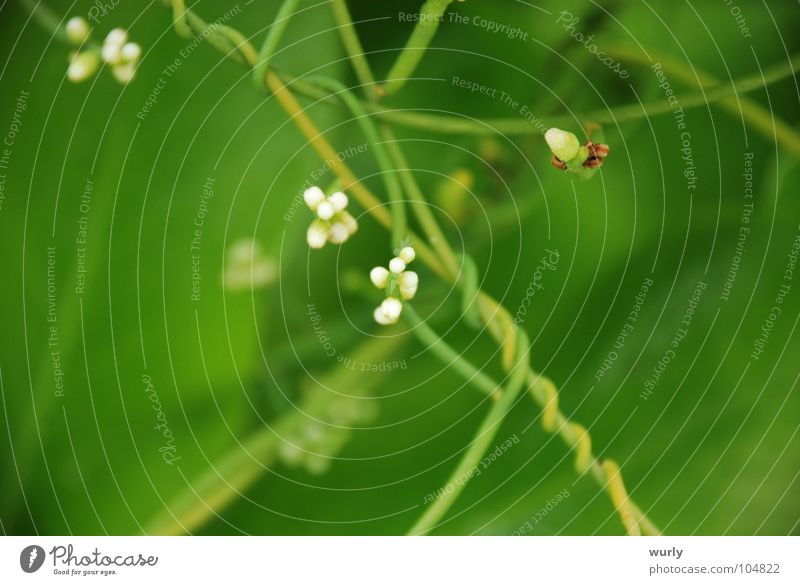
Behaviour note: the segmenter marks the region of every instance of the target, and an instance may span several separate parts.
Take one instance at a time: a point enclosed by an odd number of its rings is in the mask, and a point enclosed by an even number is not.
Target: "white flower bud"
[[[139,59],[142,51],[139,44],[130,42],[123,45],[120,51],[121,58],[124,62],[131,63],[137,62]]]
[[[115,28],[110,31],[107,35],[104,41],[104,44],[119,46],[120,47],[128,41],[128,35],[126,30],[122,28]]]
[[[411,263],[415,258],[416,254],[414,248],[410,246],[406,246],[400,250],[399,254],[399,258],[403,260],[407,264]]]
[[[389,275],[389,271],[384,267],[377,266],[373,268],[370,272],[370,280],[377,288],[382,289],[386,287],[388,281]]]
[[[326,223],[319,221],[315,221],[310,224],[307,233],[307,244],[313,249],[319,249],[324,246],[328,239],[328,229]]]
[[[551,128],[545,134],[545,139],[549,147],[555,156],[564,162],[569,162],[577,156],[581,145],[577,137],[572,133],[555,128]]]
[[[82,45],[89,37],[90,33],[90,27],[87,21],[81,17],[72,17],[67,22],[65,26],[65,30],[68,41],[72,44],[78,46]]]
[[[401,274],[398,280],[398,283],[401,296],[404,300],[410,300],[415,296],[417,291],[419,280],[417,273],[412,271],[406,271]]]
[[[380,308],[386,319],[393,323],[399,319],[403,306],[401,301],[397,298],[389,297],[384,300],[380,306]]]
[[[317,214],[320,218],[324,220],[328,220],[332,218],[335,212],[335,210],[333,206],[328,200],[320,202],[316,209]]]
[[[375,320],[378,324],[385,325],[389,325],[396,322],[391,320],[387,318],[382,309],[379,305],[374,311],[373,316]]]
[[[338,222],[331,225],[329,231],[329,239],[332,243],[336,244],[340,244],[346,241],[349,237],[349,232],[347,226],[343,223]]]
[[[104,61],[112,65],[120,62],[122,57],[121,52],[123,47],[127,41],[127,33],[124,29],[116,28],[109,32],[104,41],[101,51],[101,55]]]
[[[406,263],[400,257],[395,257],[390,261],[389,265],[389,269],[392,273],[397,274],[401,274],[406,268]]]
[[[335,192],[329,196],[328,200],[333,206],[336,212],[341,212],[347,207],[348,203],[348,198],[346,194],[342,192]]]
[[[350,236],[357,232],[358,228],[357,222],[355,218],[345,211],[340,212],[340,221],[346,225]]]
[[[325,200],[325,194],[320,188],[316,186],[312,186],[304,191],[303,196],[304,200],[307,205],[312,211],[315,210],[320,203]]]
[[[135,63],[127,63],[113,66],[111,70],[113,75],[120,83],[127,84],[135,77],[136,69]]]
[[[398,281],[401,288],[416,288],[419,282],[418,273],[411,271],[406,271],[401,274]]]
[[[67,71],[67,77],[71,82],[76,83],[84,81],[93,75],[97,70],[99,63],[96,54],[90,51],[77,53],[73,56]]]

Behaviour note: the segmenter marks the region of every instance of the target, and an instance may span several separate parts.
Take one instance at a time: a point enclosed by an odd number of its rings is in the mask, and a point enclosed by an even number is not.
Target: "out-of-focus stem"
[[[418,19],[406,45],[396,60],[389,72],[383,87],[386,94],[394,94],[402,88],[413,73],[435,34],[446,10],[453,0],[429,0],[421,7]]]

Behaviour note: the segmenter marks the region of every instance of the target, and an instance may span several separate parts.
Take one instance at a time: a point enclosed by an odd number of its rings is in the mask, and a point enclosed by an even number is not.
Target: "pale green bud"
[[[564,162],[568,162],[574,159],[579,153],[581,145],[577,137],[572,133],[561,130],[557,128],[550,128],[545,134],[545,139],[549,147],[554,155]]]

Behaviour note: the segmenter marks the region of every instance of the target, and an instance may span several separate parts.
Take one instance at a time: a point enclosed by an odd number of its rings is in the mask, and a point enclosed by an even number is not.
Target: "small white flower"
[[[325,199],[325,195],[321,188],[316,186],[312,186],[304,191],[303,197],[306,204],[312,211],[316,210],[317,206]]]
[[[341,212],[347,207],[348,203],[348,197],[342,192],[335,192],[330,195],[328,199],[331,204],[336,212]]]
[[[96,54],[92,51],[85,51],[73,54],[67,72],[67,78],[74,83],[79,83],[91,77],[97,70],[99,65],[99,61]]]
[[[390,272],[384,267],[374,267],[370,272],[370,280],[377,288],[382,289],[386,287]]]
[[[390,297],[384,300],[380,306],[380,309],[386,319],[393,323],[397,321],[401,314],[403,306],[401,301],[398,298]]]
[[[391,325],[397,321],[392,321],[386,317],[381,307],[379,305],[374,311],[373,316],[375,320],[378,324],[385,325]]]
[[[389,270],[394,274],[400,275],[406,268],[406,263],[400,257],[395,257],[390,261],[389,266]]]
[[[320,218],[324,220],[328,220],[332,218],[336,211],[333,206],[328,200],[322,202],[318,205],[316,210],[317,214]]]
[[[419,280],[417,273],[412,271],[406,271],[401,274],[398,279],[398,284],[401,296],[405,300],[409,300],[413,298],[417,291]]]
[[[398,257],[406,263],[406,264],[410,264],[415,258],[416,254],[414,248],[410,246],[406,246],[400,250]]]
[[[123,45],[120,51],[120,56],[123,61],[127,63],[132,63],[138,61],[141,55],[142,50],[140,45],[132,42],[128,42]]]
[[[307,233],[307,244],[313,249],[319,249],[323,247],[327,241],[329,233],[327,225],[323,222],[319,220],[315,220],[309,227]]]
[[[344,243],[348,239],[349,235],[348,227],[343,223],[337,223],[332,223],[329,229],[329,239],[331,243],[338,244]]]
[[[90,27],[87,21],[81,17],[72,17],[67,22],[65,26],[65,30],[68,41],[72,44],[78,46],[82,45],[90,36]]]
[[[339,215],[342,222],[346,227],[349,235],[352,235],[357,232],[358,226],[357,222],[354,217],[345,211],[341,211]]]
[[[135,77],[136,69],[136,65],[133,63],[122,64],[113,66],[111,70],[113,75],[120,83],[127,84]]]
[[[112,65],[122,62],[122,49],[127,41],[128,37],[127,31],[121,28],[115,28],[109,32],[104,41],[101,51],[103,60]]]

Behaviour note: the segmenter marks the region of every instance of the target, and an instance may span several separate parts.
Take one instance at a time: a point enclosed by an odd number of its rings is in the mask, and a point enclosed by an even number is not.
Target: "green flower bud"
[[[545,134],[545,139],[549,147],[554,155],[564,162],[569,162],[575,158],[580,153],[581,145],[577,137],[572,133],[555,128],[550,128]]]

